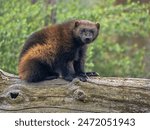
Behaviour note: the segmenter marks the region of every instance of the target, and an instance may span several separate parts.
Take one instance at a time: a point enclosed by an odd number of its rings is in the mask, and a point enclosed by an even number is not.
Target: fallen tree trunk
[[[105,77],[97,77],[89,78],[87,82],[82,82],[75,78],[72,82],[67,82],[62,79],[57,79],[44,81],[39,83],[27,83],[21,80],[16,76],[5,72],[0,69],[0,112],[150,112],[150,79],[130,78]]]

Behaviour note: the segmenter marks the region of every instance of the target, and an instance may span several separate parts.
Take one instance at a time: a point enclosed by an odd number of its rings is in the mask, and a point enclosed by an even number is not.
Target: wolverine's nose
[[[90,38],[85,38],[86,43],[88,43],[92,40]]]

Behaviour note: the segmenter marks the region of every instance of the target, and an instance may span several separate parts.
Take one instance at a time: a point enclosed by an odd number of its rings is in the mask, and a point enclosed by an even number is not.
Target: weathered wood
[[[62,79],[49,80],[38,83],[27,83],[21,80],[16,76],[5,72],[0,69],[0,112],[150,112],[150,79],[130,78],[105,77],[97,77],[89,78],[87,82],[82,82],[75,78],[72,82],[67,82]]]

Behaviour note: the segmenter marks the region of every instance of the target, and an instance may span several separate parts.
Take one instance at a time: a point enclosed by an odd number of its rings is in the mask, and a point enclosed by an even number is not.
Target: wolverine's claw
[[[80,80],[81,81],[86,82],[88,78],[89,77],[85,74],[87,73],[81,73],[77,75]]]
[[[89,76],[99,76],[99,73],[95,72],[86,72],[86,75]]]
[[[79,77],[79,80],[85,82],[86,82],[88,78],[86,77]]]

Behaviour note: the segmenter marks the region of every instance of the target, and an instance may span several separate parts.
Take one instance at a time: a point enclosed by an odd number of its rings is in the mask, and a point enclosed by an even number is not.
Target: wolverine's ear
[[[75,21],[75,27],[78,27],[80,23],[80,21]]]
[[[97,23],[96,24],[97,29],[100,29],[100,25],[101,24]]]

